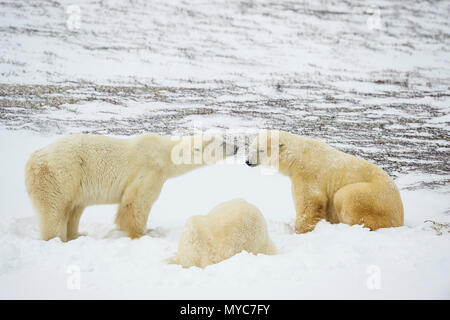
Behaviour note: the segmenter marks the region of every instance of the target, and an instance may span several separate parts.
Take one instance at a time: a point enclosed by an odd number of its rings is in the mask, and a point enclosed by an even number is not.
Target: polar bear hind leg
[[[67,240],[69,241],[75,239],[80,235],[78,232],[79,221],[84,210],[84,206],[76,206],[72,208],[72,209],[69,213],[68,219],[67,230]]]
[[[67,234],[67,229],[69,218],[69,214],[71,210],[71,204],[66,202],[57,195],[53,195],[53,198],[43,198],[33,197],[33,204],[38,214],[40,229],[40,236],[42,240],[47,240],[58,237],[64,242],[68,241]]]
[[[380,186],[375,183],[363,182],[348,185],[338,190],[334,196],[334,204],[339,221],[351,225],[363,225],[371,230],[375,230],[381,228],[391,227],[400,225],[396,221],[395,214],[389,207],[389,200],[381,196]]]
[[[56,174],[42,158],[35,154],[28,161],[26,167],[26,183],[27,191],[32,201],[33,206],[38,215],[40,227],[41,240],[47,240],[58,237],[64,242],[68,240],[68,223],[71,212],[73,208],[71,197],[74,193],[67,192],[70,188],[62,189],[61,186],[68,187],[61,183],[63,180],[58,178]]]

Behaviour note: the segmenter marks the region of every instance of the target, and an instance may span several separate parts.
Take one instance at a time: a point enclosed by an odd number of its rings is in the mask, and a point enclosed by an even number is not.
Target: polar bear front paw
[[[76,239],[80,237],[87,236],[87,233],[77,233],[74,235],[69,235],[67,241],[75,240]]]
[[[307,223],[304,221],[300,222],[302,223],[296,223],[295,228],[295,232],[298,234],[302,234],[307,233],[314,230],[316,223]]]

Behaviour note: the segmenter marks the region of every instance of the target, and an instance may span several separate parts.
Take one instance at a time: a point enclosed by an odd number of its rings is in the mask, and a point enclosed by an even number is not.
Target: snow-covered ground
[[[0,3],[0,164],[3,169],[0,181],[0,298],[316,298],[450,298],[450,170],[448,162],[450,147],[450,82],[449,3],[445,1],[320,1],[166,1],[14,1]],[[25,191],[23,166],[31,152],[68,133],[85,132],[127,136],[150,131],[163,134],[192,133],[195,128],[233,129],[233,134],[259,128],[276,128],[323,139],[335,147],[379,164],[396,179],[405,207],[405,227],[372,231],[359,227],[321,222],[312,233],[298,235],[293,232],[294,213],[289,180],[277,174],[267,175],[258,168],[248,168],[241,159],[201,169],[167,182],[150,215],[147,236],[132,241],[113,229],[115,206],[89,207],[83,215],[80,228],[86,235],[68,243],[39,241],[37,221]],[[165,264],[163,260],[176,254],[178,236],[186,219],[193,214],[205,214],[218,203],[240,197],[258,206],[268,221],[269,232],[279,251],[275,257],[242,253],[204,270]],[[73,287],[79,278],[80,288]]]
[[[1,168],[7,168],[2,176],[0,239],[0,298],[262,298],[450,298],[450,234],[448,210],[449,199],[448,190],[409,190],[401,188],[428,178],[422,175],[405,175],[397,180],[405,206],[406,218],[404,227],[371,232],[359,226],[335,225],[323,222],[308,234],[298,235],[293,232],[294,210],[290,193],[290,182],[286,177],[266,174],[258,168],[250,168],[238,160],[203,168],[167,182],[150,215],[148,234],[138,240],[131,240],[114,229],[113,222],[116,206],[100,206],[88,208],[82,218],[80,230],[87,235],[65,244],[56,239],[46,242],[38,239],[37,221],[26,195],[23,168],[28,155],[35,149],[52,141],[55,137],[43,137],[24,132],[11,133],[3,131],[1,135],[0,148],[9,154],[0,158]],[[167,265],[162,261],[176,254],[178,238],[185,220],[191,215],[206,214],[215,204],[240,196],[259,207],[268,221],[269,232],[279,251],[276,256],[252,255],[244,252],[204,270],[194,267],[187,270],[175,265]],[[80,289],[70,289],[73,273],[80,271]],[[428,219],[448,224],[443,226],[424,221]]]

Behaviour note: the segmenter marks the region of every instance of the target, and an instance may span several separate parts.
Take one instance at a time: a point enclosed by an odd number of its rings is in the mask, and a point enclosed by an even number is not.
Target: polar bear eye
[[[199,152],[200,150],[200,148],[194,148],[194,151]]]
[[[264,149],[260,149],[259,152],[262,153],[264,152]]]

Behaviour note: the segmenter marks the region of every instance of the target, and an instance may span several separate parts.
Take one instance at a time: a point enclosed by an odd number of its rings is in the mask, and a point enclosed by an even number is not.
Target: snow
[[[25,191],[23,169],[28,156],[34,150],[54,140],[57,136],[34,135],[25,131],[0,131],[0,149],[8,151],[9,156],[0,158],[1,167],[9,169],[2,176],[0,199],[1,206],[0,237],[0,298],[69,298],[208,299],[215,298],[232,299],[368,298],[450,298],[450,235],[448,226],[439,236],[427,220],[450,223],[448,210],[449,198],[448,188],[433,190],[410,190],[406,188],[419,181],[426,181],[426,177],[416,174],[401,176],[397,180],[405,206],[405,226],[371,232],[361,226],[333,225],[322,220],[313,232],[299,235],[292,232],[295,213],[290,193],[290,179],[278,174],[267,175],[258,168],[249,168],[239,158],[196,170],[167,182],[150,215],[147,234],[138,240],[131,240],[115,229],[113,223],[116,206],[95,206],[87,208],[81,220],[80,231],[86,235],[65,244],[55,238],[47,242],[39,240],[37,221]],[[208,213],[217,204],[240,196],[257,206],[267,219],[270,236],[279,250],[276,256],[254,255],[244,252],[216,265],[210,266],[203,270],[195,267],[187,269],[165,263],[164,259],[175,256],[179,234],[185,221],[189,216]],[[80,289],[71,289],[72,271],[80,276]],[[381,279],[373,289],[370,280],[377,273]]]
[[[390,0],[364,1],[284,1],[250,0],[212,1],[78,0],[80,26],[69,24],[73,16],[67,11],[74,2],[63,0],[3,0],[0,12],[0,162],[2,169],[0,185],[0,298],[206,298],[263,299],[332,298],[401,298],[450,299],[450,189],[449,185],[450,71],[448,25],[449,4],[445,1],[434,2]],[[87,132],[125,137],[147,132],[175,135],[192,133],[196,129],[216,129],[237,135],[263,128],[278,129],[322,139],[340,150],[365,158],[387,170],[399,186],[405,209],[405,227],[370,232],[362,227],[321,222],[313,232],[299,236],[292,231],[295,217],[289,179],[264,168],[249,168],[239,159],[203,168],[167,182],[149,217],[147,236],[132,241],[114,229],[115,205],[86,208],[79,227],[86,235],[68,243],[39,241],[37,220],[25,190],[24,167],[29,154],[66,134]],[[280,253],[274,256],[255,256],[244,252],[204,270],[165,264],[163,260],[174,255],[182,226],[189,216],[208,213],[218,203],[240,197],[257,206],[267,219],[270,234]],[[378,25],[374,13],[381,12]]]

